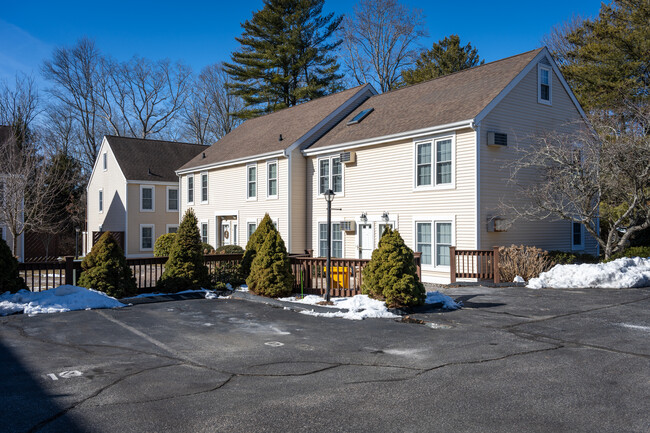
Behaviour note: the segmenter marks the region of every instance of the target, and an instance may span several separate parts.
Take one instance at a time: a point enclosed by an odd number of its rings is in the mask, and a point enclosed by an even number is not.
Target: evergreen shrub
[[[291,269],[288,254],[284,243],[279,233],[272,225],[272,230],[266,235],[266,239],[258,250],[252,262],[249,276],[246,280],[249,290],[258,295],[270,297],[274,297],[289,296],[292,291],[294,278]]]
[[[241,271],[244,278],[247,278],[251,271],[251,266],[258,250],[266,240],[267,235],[271,232],[277,231],[268,213],[267,212],[255,231],[250,237],[247,243],[241,263]]]
[[[166,263],[164,272],[157,283],[157,288],[166,292],[176,292],[186,290],[192,290],[210,287],[210,278],[208,269],[205,265],[197,218],[192,209],[188,209],[180,225]]]
[[[168,257],[172,246],[176,237],[176,233],[167,233],[169,234],[164,234],[159,237],[156,241],[154,245],[154,257]]]
[[[237,245],[223,245],[216,249],[215,253],[218,254],[243,254],[244,250],[241,246]]]
[[[407,246],[398,232],[387,227],[379,241],[378,248],[373,251],[370,261],[363,270],[362,294],[366,294],[375,299],[385,300],[387,307],[394,308],[422,305],[426,297],[426,292],[423,285],[419,280],[412,250]]]
[[[623,251],[615,254],[610,257],[611,258],[605,262],[608,262],[619,258],[626,257],[630,257],[650,258],[650,246],[640,246],[636,247],[631,247],[627,248]]]
[[[204,255],[213,254],[214,254],[215,251],[213,247],[209,243],[205,242],[201,242],[201,248]]]
[[[240,264],[228,262],[221,262],[219,265],[211,275],[212,282],[217,290],[225,289],[227,282],[233,287],[238,287],[245,283],[245,280],[241,274]]]
[[[78,281],[78,286],[89,288],[106,293],[110,296],[117,298],[123,298],[137,294],[137,288],[136,281],[131,270],[127,265],[123,251],[117,243],[110,232],[104,232],[97,242],[92,248],[90,252],[83,260],[81,264],[82,269],[82,273]]]
[[[0,294],[8,291],[12,293],[15,293],[22,289],[28,289],[22,277],[19,276],[18,265],[17,259],[13,256],[9,247],[5,241],[0,237]]]

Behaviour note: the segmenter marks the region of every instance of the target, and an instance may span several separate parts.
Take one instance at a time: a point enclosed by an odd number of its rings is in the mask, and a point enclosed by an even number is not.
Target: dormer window
[[[552,71],[550,66],[539,64],[538,67],[538,102],[547,105],[551,105],[552,99]]]

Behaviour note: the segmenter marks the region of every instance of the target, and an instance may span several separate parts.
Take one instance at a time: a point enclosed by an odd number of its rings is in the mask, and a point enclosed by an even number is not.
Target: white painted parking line
[[[274,341],[270,341],[272,342],[268,342],[264,343],[265,345],[273,347],[279,347],[284,345],[285,344],[280,342]]]
[[[71,370],[67,371],[63,371],[57,374],[53,373],[50,373],[46,374],[50,379],[54,381],[59,380],[59,378],[66,379],[72,378],[75,377],[79,377],[83,375],[84,374],[80,371],[76,370]]]

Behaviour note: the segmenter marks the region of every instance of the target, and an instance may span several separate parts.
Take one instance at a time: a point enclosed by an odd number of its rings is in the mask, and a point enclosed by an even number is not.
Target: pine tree
[[[460,37],[457,35],[451,35],[433,44],[432,49],[422,52],[413,69],[409,69],[402,72],[402,77],[405,84],[410,85],[436,78],[476,66],[484,64],[484,60],[479,60],[478,49],[472,48],[471,43],[461,47],[460,42]]]
[[[387,306],[392,308],[419,305],[423,305],[426,295],[425,290],[417,275],[417,271],[414,261],[413,251],[407,247],[398,231],[394,231],[387,227],[378,244],[378,248],[373,251],[371,260],[363,270],[362,293],[366,294],[373,298],[385,300]]]
[[[252,263],[250,274],[246,281],[250,291],[258,295],[270,297],[276,297],[287,296],[291,294],[294,279],[291,269],[289,259],[285,245],[279,233],[275,230],[268,233],[262,245],[259,249]]]
[[[22,277],[19,276],[18,266],[18,262],[11,252],[10,248],[2,238],[0,238],[0,294],[1,294],[7,291],[14,293],[22,289],[28,289]]]
[[[232,63],[225,63],[225,70],[232,78],[234,82],[230,87],[232,94],[242,97],[247,107],[234,115],[243,119],[269,113],[326,95],[340,89],[342,75],[337,73],[339,66],[332,52],[342,41],[327,42],[341,22],[342,17],[337,17],[332,13],[322,16],[324,0],[264,0],[264,7],[253,14],[252,19],[241,24],[245,32],[237,39],[242,49],[232,54]]]
[[[180,225],[166,263],[164,272],[157,284],[157,288],[169,292],[174,292],[186,290],[193,290],[210,287],[210,279],[208,269],[205,265],[200,235],[198,227],[198,221],[193,210],[188,209]]]
[[[124,253],[115,240],[110,232],[105,232],[93,247],[91,251],[82,261],[81,266],[83,271],[78,281],[79,286],[89,288],[100,291],[117,298],[121,298],[136,294],[137,288],[136,282],[131,270],[127,265]]]
[[[268,213],[267,212],[262,220],[254,232],[248,240],[241,264],[241,272],[245,279],[250,273],[252,263],[259,249],[260,249],[269,233],[277,231]]]

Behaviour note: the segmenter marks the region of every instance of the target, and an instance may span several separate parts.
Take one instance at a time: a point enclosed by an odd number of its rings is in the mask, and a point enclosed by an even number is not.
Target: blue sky
[[[242,0],[231,2],[214,1],[210,2],[160,0],[156,1],[114,1],[110,2],[16,0],[5,2],[0,10],[0,79],[12,80],[17,71],[37,74],[42,61],[49,57],[53,48],[61,45],[70,46],[83,35],[93,38],[102,51],[123,61],[135,55],[156,59],[166,58],[183,61],[197,71],[206,65],[229,59],[230,53],[239,47],[234,38],[242,33],[240,24],[262,7],[262,0]],[[593,18],[598,12],[601,3],[595,0],[499,1],[449,1],[401,0],[403,4],[424,9],[429,37],[421,42],[422,47],[429,48],[432,43],[452,33],[460,34],[462,43],[471,42],[479,51],[479,55],[487,61],[492,61],[539,47],[542,36],[554,25],[562,22],[574,15]],[[351,13],[354,1],[326,0],[325,10],[341,14]]]

